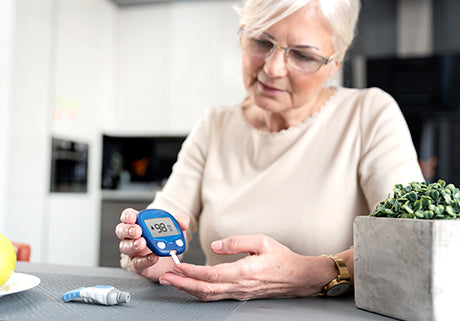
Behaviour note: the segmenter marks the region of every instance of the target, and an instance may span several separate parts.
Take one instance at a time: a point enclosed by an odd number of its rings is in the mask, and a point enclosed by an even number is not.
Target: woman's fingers
[[[270,239],[263,235],[242,235],[240,236],[234,236],[224,239],[213,242],[211,245],[212,250],[217,254],[226,255],[230,255],[242,253],[247,253],[255,255],[260,254],[265,252],[269,246]]]
[[[160,284],[165,285],[170,285],[197,297],[204,301],[212,301],[230,298],[232,292],[233,294],[234,285],[226,283],[211,283],[190,278],[186,277],[173,273],[169,272],[160,277]]]
[[[130,239],[125,239],[120,242],[119,246],[120,252],[127,255],[131,257],[139,255],[145,255],[152,252],[146,247],[146,242],[144,238],[140,238],[132,240]]]
[[[139,274],[140,274],[148,268],[154,265],[158,262],[159,259],[160,258],[152,253],[142,256],[137,256],[131,259],[131,266],[134,271],[135,272]]]
[[[173,215],[174,217],[177,221],[181,227],[183,231],[187,230],[189,226],[190,222],[190,218],[188,215],[184,214],[182,214],[178,213]]]
[[[116,236],[120,239],[137,239],[141,237],[142,233],[142,229],[138,225],[134,224],[119,223],[116,227],[115,232]]]
[[[259,296],[261,292],[259,291],[264,284],[253,275],[245,275],[245,271],[249,271],[244,263],[240,261],[232,263],[222,264],[215,266],[198,266],[191,264],[182,263],[176,266],[173,272],[168,272],[162,275],[159,282],[164,285],[170,285],[175,287],[199,298],[204,301],[210,301],[226,299],[246,300],[250,298]],[[245,266],[244,269],[239,267]]]
[[[131,267],[135,272],[141,274],[148,268],[154,265],[159,261],[159,257],[155,255],[147,248],[146,243],[144,238],[140,238],[134,240],[126,239],[120,242],[120,252],[127,255],[130,259]]]
[[[225,263],[214,266],[204,266],[185,263],[180,264],[175,267],[174,271],[185,276],[198,280],[215,283],[219,283],[234,282],[239,280],[243,277],[246,272],[250,270],[249,266],[245,266],[245,271],[241,271],[239,262],[235,263]]]
[[[121,212],[120,221],[123,223],[130,224],[134,224],[136,223],[138,211],[131,208],[126,208],[128,209],[123,210],[122,214]]]
[[[118,238],[122,240],[127,239],[137,239],[141,237],[142,231],[140,227],[136,224],[137,215],[138,211],[128,208],[123,211],[120,217],[121,223],[118,224],[115,229],[115,233]]]

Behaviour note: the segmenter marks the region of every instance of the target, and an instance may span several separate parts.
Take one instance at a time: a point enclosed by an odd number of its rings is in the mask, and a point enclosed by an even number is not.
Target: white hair
[[[287,17],[302,8],[308,5],[317,5],[321,10],[323,14],[329,22],[333,30],[333,44],[337,54],[336,58],[339,62],[343,60],[347,49],[351,44],[355,35],[355,31],[360,9],[360,0],[245,0],[243,7],[234,8],[240,16],[240,24],[249,32],[254,35],[259,35],[273,25]]]

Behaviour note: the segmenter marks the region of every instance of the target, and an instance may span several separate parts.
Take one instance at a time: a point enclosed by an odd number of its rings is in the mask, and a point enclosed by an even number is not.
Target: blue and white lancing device
[[[186,248],[184,235],[179,224],[173,216],[164,210],[156,209],[147,209],[138,213],[136,224],[138,224],[142,229],[142,237],[146,240],[147,246],[152,252],[159,256],[165,257],[166,256],[171,256],[176,260],[176,255],[183,253]]]
[[[115,305],[123,303],[128,303],[130,300],[130,293],[118,290],[112,286],[104,285],[99,285],[92,287],[82,287],[66,292],[62,297],[63,302],[77,301],[81,301],[87,303],[106,305]]]

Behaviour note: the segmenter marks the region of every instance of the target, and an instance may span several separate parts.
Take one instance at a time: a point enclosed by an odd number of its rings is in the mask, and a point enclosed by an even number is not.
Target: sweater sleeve
[[[408,127],[397,103],[391,96],[377,88],[372,88],[363,96],[360,107],[361,149],[361,157],[359,167],[359,180],[370,209],[373,211],[378,203],[386,198],[396,184],[406,184],[413,181],[424,181],[424,179],[417,160],[417,156]]]
[[[202,207],[201,190],[203,170],[206,163],[206,159],[208,148],[208,141],[210,137],[209,128],[209,120],[206,116],[200,120],[185,140],[178,155],[178,158],[172,169],[172,172],[167,182],[162,190],[156,193],[154,201],[147,207],[152,208],[157,208],[165,210],[171,213],[180,213],[188,215],[191,219],[189,231],[194,232],[197,228],[197,223]],[[209,116],[209,111],[206,115]]]

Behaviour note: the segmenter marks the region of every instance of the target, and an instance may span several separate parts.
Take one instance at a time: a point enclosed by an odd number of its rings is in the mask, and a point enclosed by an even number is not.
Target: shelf
[[[149,190],[143,190],[145,189],[139,190],[129,189],[125,190],[121,189],[122,190],[101,190],[101,197],[102,201],[147,201],[152,202],[155,195],[155,189]]]

